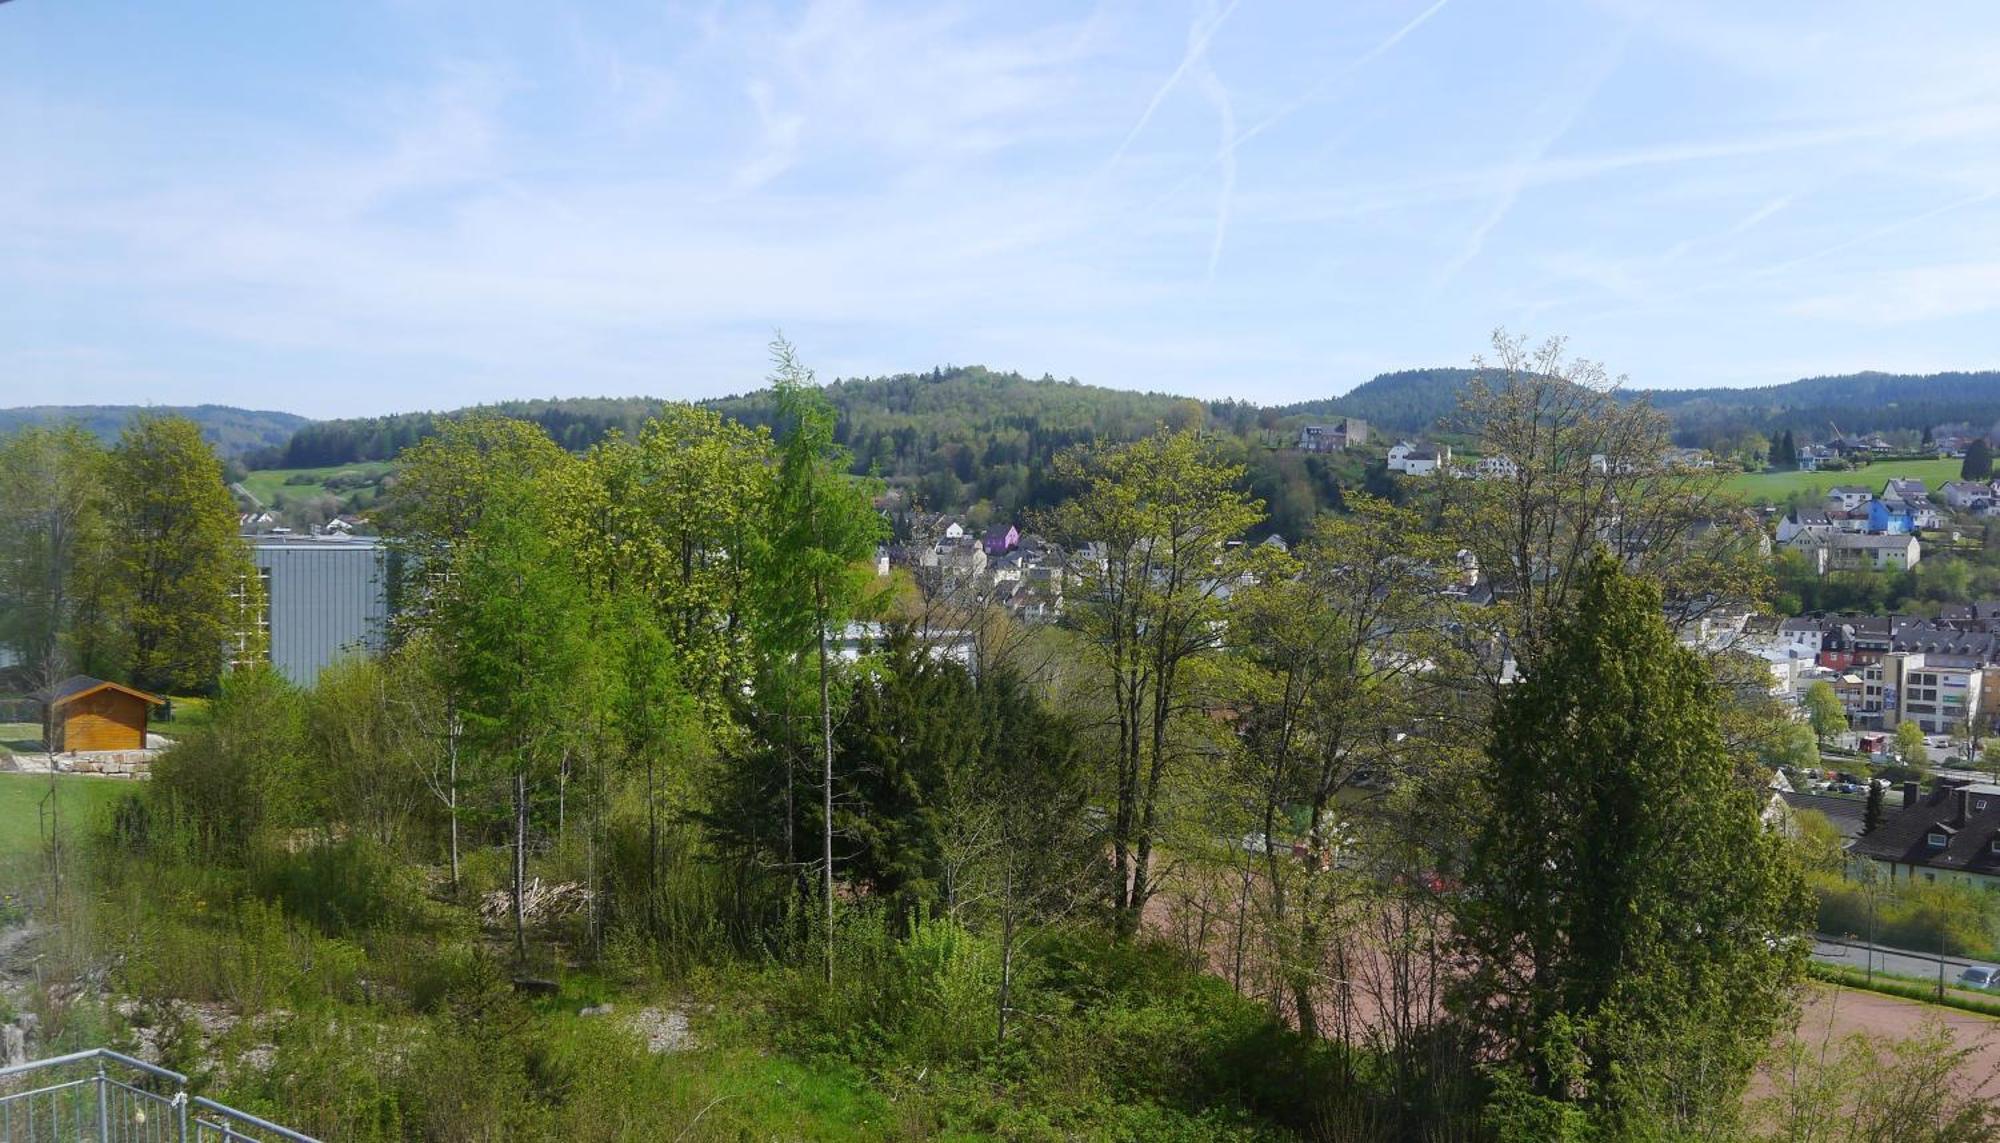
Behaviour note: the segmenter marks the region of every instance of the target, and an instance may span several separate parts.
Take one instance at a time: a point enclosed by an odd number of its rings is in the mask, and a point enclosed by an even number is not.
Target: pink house
[[[985,534],[983,540],[984,549],[989,556],[998,556],[1003,555],[1018,546],[1020,540],[1018,529],[1012,525],[991,527]]]

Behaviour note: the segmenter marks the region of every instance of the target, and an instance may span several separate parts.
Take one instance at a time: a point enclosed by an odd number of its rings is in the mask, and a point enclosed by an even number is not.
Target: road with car
[[[1934,954],[1821,936],[1815,939],[1813,957],[1823,963],[1844,965],[1934,982],[1938,974],[1940,958]],[[1969,968],[1993,968],[1992,963],[1947,955],[1943,960],[1946,985],[1962,984],[1961,975]]]

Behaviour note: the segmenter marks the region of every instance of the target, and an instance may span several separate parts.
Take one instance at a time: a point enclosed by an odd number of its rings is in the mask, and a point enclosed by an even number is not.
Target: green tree
[[[1451,554],[1413,512],[1370,497],[1354,496],[1351,516],[1323,518],[1309,537],[1238,596],[1230,628],[1250,669],[1241,733],[1257,833],[1275,839],[1289,832],[1288,809],[1301,813],[1307,860],[1294,861],[1288,848],[1267,844],[1260,855],[1263,916],[1273,932],[1278,968],[1303,1032],[1317,1038],[1329,946],[1338,942],[1340,905],[1355,896],[1355,885],[1328,870],[1344,839],[1341,802],[1365,773],[1385,778],[1412,769],[1415,754],[1436,755],[1437,741],[1409,734],[1439,702],[1433,673],[1451,652],[1438,634],[1449,618],[1436,590],[1437,567],[1450,565]]]
[[[1821,745],[1850,728],[1842,701],[1830,683],[1824,680],[1817,680],[1808,686],[1805,696],[1805,705],[1812,730]]]
[[[1811,901],[1795,858],[1760,822],[1764,791],[1738,781],[1716,726],[1718,697],[1708,668],[1662,623],[1659,591],[1600,554],[1577,584],[1576,607],[1550,629],[1545,656],[1504,697],[1495,715],[1485,791],[1491,809],[1474,843],[1460,921],[1474,962],[1460,1010],[1482,1037],[1514,1111],[1539,1108],[1562,1117],[1581,1110],[1611,1138],[1677,1131],[1732,1113],[1752,1066],[1781,1026],[1806,953],[1796,937],[1811,920]]]
[[[768,653],[793,664],[812,658],[816,672],[821,771],[822,816],[821,885],[826,919],[826,971],[829,981],[833,972],[834,908],[835,754],[833,724],[831,641],[872,603],[869,593],[872,570],[866,564],[887,530],[881,517],[873,510],[869,486],[846,475],[849,452],[835,442],[833,409],[790,344],[781,338],[773,341],[774,384],[782,438],[777,472],[758,546],[758,571],[763,597],[761,615]]]
[[[1808,725],[1786,719],[1759,738],[1760,760],[1768,767],[1810,768],[1819,765],[1820,757],[1816,736]]]
[[[1991,448],[1984,439],[1975,439],[1967,448],[1961,467],[1961,478],[1967,480],[1988,480],[1993,474],[1993,456]]]
[[[1112,699],[1118,738],[1112,783],[1116,803],[1112,817],[1113,901],[1118,927],[1127,936],[1137,932],[1141,912],[1153,889],[1150,858],[1160,829],[1163,784],[1183,748],[1170,731],[1189,703],[1193,664],[1219,647],[1229,593],[1251,554],[1234,542],[1262,517],[1262,504],[1240,490],[1243,468],[1226,462],[1194,435],[1160,433],[1128,445],[1077,451],[1060,457],[1057,472],[1075,493],[1049,517],[1050,530],[1081,555],[1067,619],[1083,633],[1089,657]]]
[[[223,481],[221,463],[190,419],[146,416],[132,422],[111,453],[109,480],[118,574],[125,597],[120,613],[129,638],[133,679],[140,687],[169,692],[198,692],[213,689],[228,661],[249,662],[262,657],[263,648],[252,643],[255,616],[262,608],[259,580],[238,530],[235,505]]]
[[[1904,764],[1921,769],[1928,769],[1929,757],[1925,735],[1920,725],[1914,721],[1906,720],[1898,723],[1894,739],[1896,751]]]
[[[753,536],[764,523],[775,470],[770,432],[725,420],[715,411],[671,403],[643,425],[635,441],[616,435],[593,449],[580,473],[588,487],[577,494],[574,515],[584,527],[578,546],[601,590],[635,592],[649,599],[670,639],[668,650],[680,679],[720,728],[728,697],[740,691],[752,673],[750,556]]]
[[[1885,787],[1879,782],[1871,781],[1865,805],[1861,833],[1865,835],[1872,834],[1881,823],[1884,811]]]
[[[1768,562],[1759,543],[1764,531],[1722,488],[1720,472],[1663,463],[1671,442],[1664,416],[1645,402],[1624,399],[1615,380],[1597,363],[1569,357],[1560,338],[1531,349],[1522,339],[1495,334],[1494,357],[1465,388],[1451,428],[1479,439],[1482,453],[1509,457],[1516,469],[1504,478],[1439,482],[1428,489],[1435,502],[1430,508],[1457,546],[1470,550],[1500,599],[1481,619],[1493,643],[1506,646],[1523,669],[1532,667],[1547,629],[1574,611],[1573,597],[1600,545],[1627,556],[1631,569],[1661,584],[1670,621],[1681,627],[1764,594]],[[1506,667],[1497,657],[1487,663],[1487,681],[1496,686]]]
[[[526,845],[533,822],[533,801],[553,777],[560,778],[567,739],[585,713],[580,698],[594,691],[588,675],[594,664],[588,598],[575,562],[561,544],[536,487],[526,479],[489,489],[489,500],[451,562],[452,590],[442,594],[436,620],[444,635],[444,668],[466,742],[482,764],[483,785],[491,794],[504,785],[512,807],[512,901],[517,956],[526,950],[522,894],[526,873]]]
[[[0,441],[0,598],[8,602],[0,611],[0,640],[35,677],[56,679],[78,669],[118,673],[105,659],[106,607],[108,541],[105,452],[95,436],[76,424],[54,427],[28,427]]]
[[[210,721],[186,734],[153,764],[153,786],[186,831],[185,837],[195,855],[212,860],[240,861],[255,847],[304,822],[310,801],[307,791],[307,755],[301,696],[266,663],[228,674],[210,709]]]
[[[561,471],[575,463],[538,425],[488,413],[443,421],[436,433],[404,451],[382,515],[385,533],[420,573],[407,594],[404,613],[410,622],[421,624],[450,580],[455,550],[471,536],[491,507],[507,497],[518,482],[541,482],[548,488],[561,484]],[[549,520],[550,526],[569,530],[561,520]]]

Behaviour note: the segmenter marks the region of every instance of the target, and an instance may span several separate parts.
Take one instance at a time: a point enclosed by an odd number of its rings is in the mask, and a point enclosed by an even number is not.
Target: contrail
[[[1204,28],[1198,26],[1197,34],[1191,35],[1186,51],[1180,64],[1155,92],[1138,121],[1100,169],[1099,178],[1108,173],[1120,160],[1130,146],[1143,131],[1165,98],[1203,55],[1212,37],[1240,4],[1242,0],[1233,0]]]
[[[1332,86],[1350,78],[1360,70],[1393,48],[1449,4],[1450,0],[1437,1],[1406,23],[1385,39],[1340,69],[1310,86],[1300,96],[1234,138],[1204,165],[1175,184],[1152,201],[1154,206],[1169,199],[1225,160],[1233,161],[1235,153],[1242,145],[1262,134],[1297,112]]]
[[[1231,212],[1232,200],[1237,174],[1237,163],[1232,151],[1236,133],[1236,118],[1230,93],[1218,76],[1211,62],[1204,56],[1196,73],[1196,77],[1204,93],[1215,107],[1219,117],[1221,133],[1218,155],[1222,175],[1218,191],[1215,225],[1208,265],[1207,276],[1212,282],[1221,256]]]

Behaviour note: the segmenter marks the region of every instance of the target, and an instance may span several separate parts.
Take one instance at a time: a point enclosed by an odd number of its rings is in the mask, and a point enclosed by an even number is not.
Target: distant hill
[[[1409,433],[1429,431],[1456,408],[1458,393],[1478,371],[1464,368],[1428,368],[1380,374],[1339,397],[1282,406],[1275,410],[1284,417],[1305,416],[1313,417],[1354,416],[1387,430]]]
[[[837,435],[855,454],[856,470],[914,483],[921,503],[941,507],[989,500],[1006,511],[1047,505],[1049,490],[1042,487],[1048,460],[1071,445],[1099,440],[1130,440],[1163,423],[1204,424],[1219,431],[1241,432],[1254,427],[1259,408],[1233,401],[1203,402],[1163,393],[1121,390],[970,366],[883,377],[834,381],[825,390],[838,415]],[[707,403],[729,416],[749,424],[771,424],[774,412],[771,394],[766,390]]]
[[[590,447],[614,429],[633,433],[664,404],[657,398],[635,397],[631,398],[579,398],[506,401],[457,410],[316,421],[306,425],[274,447],[245,457],[251,468],[305,468],[348,464],[360,461],[391,460],[411,444],[435,434],[439,421],[481,412],[535,422],[563,447],[574,451]]]
[[[1775,386],[1741,389],[1651,390],[1644,395],[1672,417],[1677,437],[1706,438],[1751,427],[1767,434],[1789,429],[1818,439],[1830,435],[1835,424],[1847,432],[1921,430],[1958,421],[1985,428],[2000,421],[2000,370],[1915,375],[1868,372],[1810,378]]]
[[[219,405],[179,406],[83,405],[75,406],[35,406],[0,409],[0,436],[27,425],[46,424],[75,421],[107,441],[114,440],[131,419],[143,413],[180,415],[193,419],[201,428],[204,436],[225,457],[240,456],[257,449],[283,445],[302,427],[310,423],[308,418],[285,412],[251,410]]]
[[[1703,445],[1750,428],[1770,435],[1787,429],[1816,439],[1831,435],[1831,424],[1849,432],[1919,430],[1959,421],[1982,427],[2000,422],[2000,370],[1916,375],[1869,372],[1803,379],[1783,384],[1757,388],[1627,389],[1626,395],[1647,400],[1670,416],[1676,437],[1684,444]],[[1340,397],[1280,407],[1275,411],[1286,417],[1359,416],[1385,431],[1408,433],[1429,431],[1454,411],[1460,390],[1478,372],[1471,369],[1434,368],[1383,373]]]

